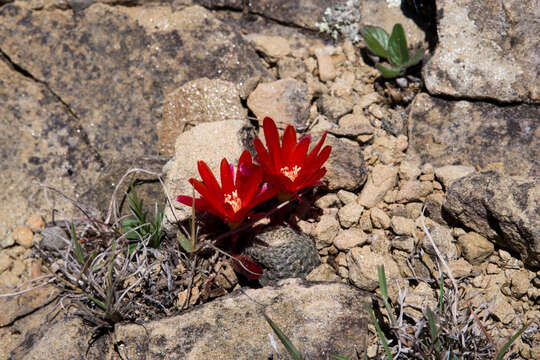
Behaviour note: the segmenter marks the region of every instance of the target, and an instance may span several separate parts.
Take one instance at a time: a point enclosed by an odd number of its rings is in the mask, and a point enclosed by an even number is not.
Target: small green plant
[[[379,63],[376,64],[376,67],[384,78],[394,78],[403,76],[408,68],[417,64],[421,61],[425,51],[423,48],[418,49],[411,57],[407,45],[407,41],[402,24],[395,24],[390,36],[385,30],[380,27],[374,26],[365,26],[363,33],[363,38],[368,48],[371,52],[379,57],[384,59],[390,63],[390,67],[386,67]]]
[[[159,248],[163,237],[163,233],[161,229],[164,215],[163,211],[159,212],[157,208],[157,203],[155,206],[153,219],[149,218],[147,213],[143,209],[143,200],[138,197],[134,188],[132,187],[128,196],[129,208],[131,213],[131,217],[122,221],[121,226],[123,233],[126,234],[126,238],[130,241],[128,248],[130,254],[137,246],[138,242],[148,239],[148,246],[152,248]]]
[[[388,295],[384,265],[378,266],[379,284],[382,301],[387,312],[392,337],[396,340],[398,345],[391,346],[370,306],[366,303],[366,308],[375,327],[378,336],[381,341],[387,359],[391,360],[408,353],[410,358],[433,359],[439,360],[446,359],[453,360],[468,358],[472,355],[478,356],[481,352],[485,356],[491,355],[495,344],[486,344],[485,340],[478,339],[473,332],[470,319],[476,319],[480,328],[485,329],[473,312],[464,316],[453,316],[451,303],[458,300],[452,294],[445,291],[444,284],[444,278],[441,272],[438,306],[434,312],[427,306],[424,312],[424,318],[417,322],[414,328],[409,328],[410,331],[394,316]],[[521,329],[516,332],[497,352],[493,357],[498,360],[502,360],[514,341],[527,329],[528,325],[524,325]],[[452,318],[458,319],[458,323],[452,325]],[[410,336],[409,332],[415,335]]]

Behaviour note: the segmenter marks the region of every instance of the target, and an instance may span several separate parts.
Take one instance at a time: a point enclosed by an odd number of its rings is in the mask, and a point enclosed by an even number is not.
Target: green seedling
[[[368,48],[371,52],[379,57],[384,59],[390,63],[389,68],[377,62],[376,67],[384,78],[395,78],[405,75],[407,69],[417,64],[422,60],[425,50],[422,48],[418,49],[411,57],[407,45],[407,41],[402,24],[395,24],[390,36],[385,30],[380,27],[374,26],[365,26],[363,33],[363,38]]]
[[[138,198],[136,191],[132,188],[128,196],[129,208],[131,213],[131,217],[122,221],[121,225],[123,233],[125,233],[127,239],[131,242],[128,246],[128,250],[130,254],[134,251],[140,241],[147,239],[149,239],[148,246],[152,248],[159,248],[163,237],[163,233],[161,228],[164,214],[163,211],[159,212],[157,208],[157,203],[155,206],[153,219],[148,218],[148,214],[143,209],[143,200]]]

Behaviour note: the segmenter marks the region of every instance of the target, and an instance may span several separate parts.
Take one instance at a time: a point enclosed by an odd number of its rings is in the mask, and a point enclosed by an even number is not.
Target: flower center
[[[236,190],[235,189],[232,193],[228,194],[225,195],[225,200],[224,198],[225,203],[229,204],[232,208],[235,213],[239,210],[240,210],[242,206],[242,202],[240,198],[239,199],[238,194]]]
[[[285,176],[291,180],[293,183],[298,176],[298,175],[301,169],[302,168],[296,165],[291,169],[287,166],[284,167],[280,169],[281,174]]]

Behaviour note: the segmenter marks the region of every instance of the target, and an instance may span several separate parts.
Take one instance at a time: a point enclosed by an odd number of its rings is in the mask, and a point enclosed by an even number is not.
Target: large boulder
[[[418,155],[424,162],[428,162],[437,167],[447,165],[468,165],[483,169],[501,168],[506,174],[531,176],[538,175],[540,168],[540,159],[537,152],[540,147],[540,129],[539,124],[540,108],[532,105],[521,105],[500,107],[492,104],[481,102],[453,101],[431,97],[425,93],[417,96],[412,105],[408,121],[409,143],[408,153]]]
[[[444,210],[452,217],[471,229],[492,241],[497,243],[502,247],[507,248],[519,253],[524,263],[536,267],[540,267],[540,206],[538,200],[540,196],[540,185],[537,178],[512,177],[504,176],[494,171],[475,173],[459,179],[451,183],[448,189],[446,201],[443,205]]]
[[[423,75],[427,89],[431,94],[455,96],[460,98],[491,99],[502,102],[523,102],[540,103],[540,39],[538,35],[540,28],[540,7],[538,1],[527,1],[513,0],[509,1],[457,0],[437,1],[437,13],[441,15],[438,21],[438,45],[434,54],[423,69]]]
[[[114,339],[122,356],[133,360],[144,359],[162,359],[165,355],[170,358],[193,359],[269,359],[276,355],[268,336],[272,336],[279,352],[279,357],[287,358],[287,353],[262,315],[267,314],[290,339],[306,359],[326,359],[328,354],[336,354],[348,357],[354,356],[355,348],[365,333],[368,319],[364,311],[363,303],[368,299],[361,291],[343,283],[303,283],[296,280],[288,280],[282,286],[257,289],[241,290],[177,316],[148,323],[143,326],[135,324],[119,325],[115,328]]]
[[[169,6],[148,5],[128,7],[89,2],[74,9],[67,7],[51,7],[44,11],[35,10],[34,2],[13,2],[0,7],[0,34],[2,54],[0,61],[0,101],[3,106],[3,120],[0,125],[0,142],[11,146],[2,146],[2,176],[0,183],[5,190],[0,197],[0,237],[8,237],[11,229],[22,221],[24,215],[51,207],[32,180],[51,184],[78,201],[101,208],[110,196],[116,179],[101,187],[106,193],[98,193],[95,188],[101,174],[110,168],[116,173],[123,173],[115,163],[128,156],[130,165],[141,167],[134,159],[158,154],[156,123],[160,120],[164,96],[188,81],[201,77],[226,80],[241,87],[258,79],[272,79],[254,50],[231,25],[227,25],[200,6],[185,7],[180,11],[173,12]],[[67,217],[74,207],[65,206]]]

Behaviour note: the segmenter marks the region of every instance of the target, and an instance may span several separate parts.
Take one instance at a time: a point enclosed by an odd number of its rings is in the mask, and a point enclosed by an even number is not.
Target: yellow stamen
[[[240,210],[242,206],[242,202],[240,198],[239,198],[236,190],[235,190],[230,194],[226,194],[225,197],[225,203],[230,204],[232,208],[235,213],[239,210]]]
[[[280,169],[281,174],[282,174],[288,178],[289,178],[293,183],[298,176],[298,175],[301,169],[302,168],[296,165],[291,169],[287,166],[284,167]]]

